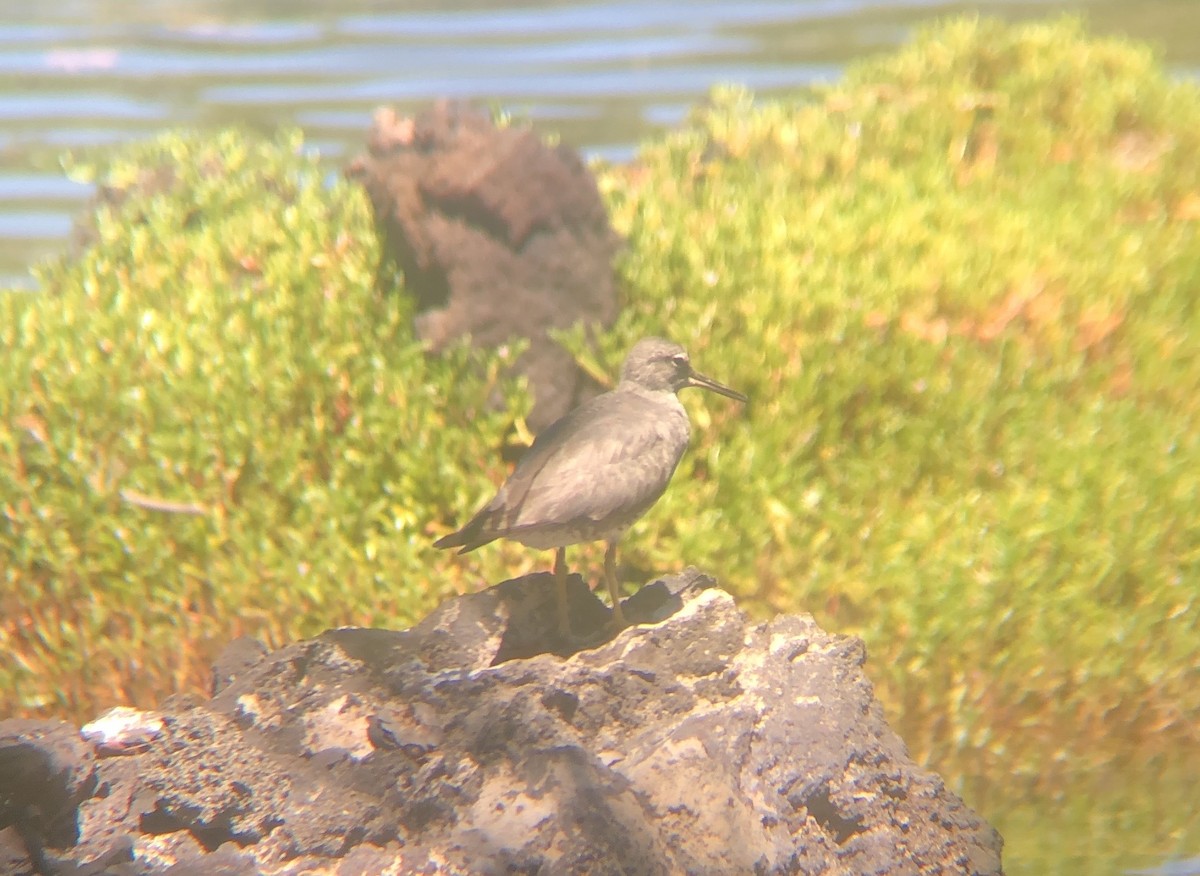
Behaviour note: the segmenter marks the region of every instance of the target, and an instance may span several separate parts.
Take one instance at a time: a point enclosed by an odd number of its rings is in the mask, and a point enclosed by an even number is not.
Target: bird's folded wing
[[[569,524],[578,521],[598,521],[646,510],[663,492],[687,441],[687,424],[684,416],[661,417],[662,410],[635,395],[619,396],[620,405],[581,406],[542,434],[491,505],[505,517],[505,527],[516,529],[550,523]],[[594,401],[612,401],[612,395]]]

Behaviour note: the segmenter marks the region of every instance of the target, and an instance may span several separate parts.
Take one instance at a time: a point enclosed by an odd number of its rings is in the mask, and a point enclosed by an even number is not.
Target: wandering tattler
[[[676,392],[690,386],[703,387],[744,403],[744,395],[694,371],[684,348],[660,338],[646,338],[636,343],[626,358],[618,387],[575,408],[541,432],[493,499],[460,530],[435,541],[435,548],[461,547],[461,554],[503,537],[536,549],[556,549],[554,567],[559,625],[564,637],[571,638],[566,582],[565,546],[596,540],[606,540],[605,578],[613,603],[613,621],[625,627],[616,578],[616,546],[620,535],[658,500],[665,490],[690,440],[690,422]]]

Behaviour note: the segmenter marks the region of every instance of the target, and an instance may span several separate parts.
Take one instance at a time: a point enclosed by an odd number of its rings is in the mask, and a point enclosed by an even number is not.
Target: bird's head
[[[692,368],[688,354],[680,345],[660,338],[645,338],[636,343],[629,353],[623,366],[621,379],[622,383],[631,383],[651,392],[664,391],[676,392],[690,386],[705,388],[744,403],[748,400],[744,395],[699,373]]]

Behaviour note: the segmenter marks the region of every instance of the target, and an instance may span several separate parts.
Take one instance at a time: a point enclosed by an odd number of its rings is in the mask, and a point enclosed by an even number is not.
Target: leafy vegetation
[[[1013,789],[1001,813],[1028,794],[1057,795],[1086,777],[1093,791],[1112,776],[1170,762],[1193,779],[1200,698],[1200,525],[1193,510],[1200,491],[1200,91],[1167,78],[1145,47],[1086,37],[1076,21],[1013,28],[962,19],[929,29],[899,53],[857,66],[839,83],[786,103],[757,103],[738,89],[724,89],[677,134],[644,150],[638,167],[611,169],[604,180],[618,223],[630,236],[628,304],[617,330],[605,339],[611,356],[648,329],[663,328],[690,345],[701,366],[752,395],[750,417],[704,401],[715,422],[657,511],[629,540],[651,569],[686,561],[715,570],[737,593],[772,610],[810,609],[828,627],[862,634],[871,649],[870,671],[913,754],[955,776],[987,776]],[[1187,806],[1158,824],[1189,825]]]
[[[42,293],[0,298],[3,417],[0,421],[0,550],[5,558],[0,609],[0,649],[15,658],[0,664],[6,712],[86,716],[117,700],[149,705],[171,690],[204,687],[211,658],[234,635],[249,633],[276,644],[338,624],[408,624],[461,584],[456,575],[430,573],[434,557],[425,528],[434,509],[472,501],[485,487],[466,472],[491,456],[505,417],[487,411],[484,400],[497,384],[500,360],[483,368],[463,349],[443,360],[429,360],[411,335],[411,314],[403,297],[371,292],[377,252],[365,199],[341,182],[328,189],[315,156],[305,155],[295,133],[272,143],[251,143],[230,132],[211,142],[171,134],[115,160],[102,179],[117,194],[95,212],[95,243],[80,257],[42,270]]]
[[[1104,777],[1165,767],[1194,786],[1200,693],[1200,402],[1200,93],[1167,77],[1145,47],[1088,37],[1074,20],[1017,27],[961,19],[930,28],[900,52],[854,67],[839,84],[776,103],[724,88],[679,131],[645,147],[635,165],[602,169],[600,183],[627,238],[625,311],[594,352],[574,333],[563,338],[595,369],[611,375],[636,337],[665,333],[687,345],[700,369],[752,395],[750,409],[685,394],[697,434],[668,494],[623,540],[629,581],[692,564],[716,572],[753,612],[811,610],[826,627],[864,636],[870,672],[909,748],[962,785],[983,777],[1012,794],[984,809],[998,824],[1030,825],[1026,794],[1048,799],[1085,786],[1117,807],[1129,798]],[[447,594],[545,565],[537,553],[503,544],[460,558],[431,551],[430,540],[464,518],[505,475],[496,447],[528,398],[510,384],[511,414],[487,412],[502,360],[463,351],[429,360],[412,337],[405,298],[371,290],[376,247],[362,196],[339,183],[328,187],[295,136],[260,145],[228,133],[214,143],[173,135],[114,160],[99,176],[127,196],[96,211],[97,242],[79,257],[43,270],[41,294],[0,297],[0,551],[6,559],[0,603],[0,685],[13,712],[86,715],[115,700],[149,703],[171,690],[202,685],[214,651],[240,632],[279,642],[338,623],[405,625]],[[1155,814],[1157,830],[1198,839],[1183,802]],[[1111,837],[1117,817],[1095,829],[1104,842],[1154,842],[1144,820]],[[572,554],[577,567],[596,572],[600,553],[587,547]]]

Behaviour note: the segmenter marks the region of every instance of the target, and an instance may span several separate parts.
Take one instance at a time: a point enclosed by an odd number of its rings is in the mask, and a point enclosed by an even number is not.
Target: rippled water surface
[[[63,179],[57,163],[63,149],[124,141],[180,124],[209,130],[235,122],[263,130],[297,124],[332,163],[359,150],[373,107],[385,102],[410,110],[437,96],[471,98],[512,110],[588,152],[621,159],[649,132],[676,122],[713,84],[737,81],[766,95],[837,76],[847,60],[903,42],[918,22],[970,8],[1015,19],[1064,10],[1083,11],[1098,31],[1124,33],[1156,41],[1182,76],[1200,70],[1200,3],[1189,0],[1132,3],[1110,0],[1061,4],[996,0],[971,6],[936,2],[867,2],[863,0],[697,0],[683,5],[628,2],[501,4],[465,1],[431,4],[351,1],[342,3],[101,0],[49,3],[2,0],[0,36],[0,282],[28,283],[25,267],[35,258],[60,249],[88,189]]]

